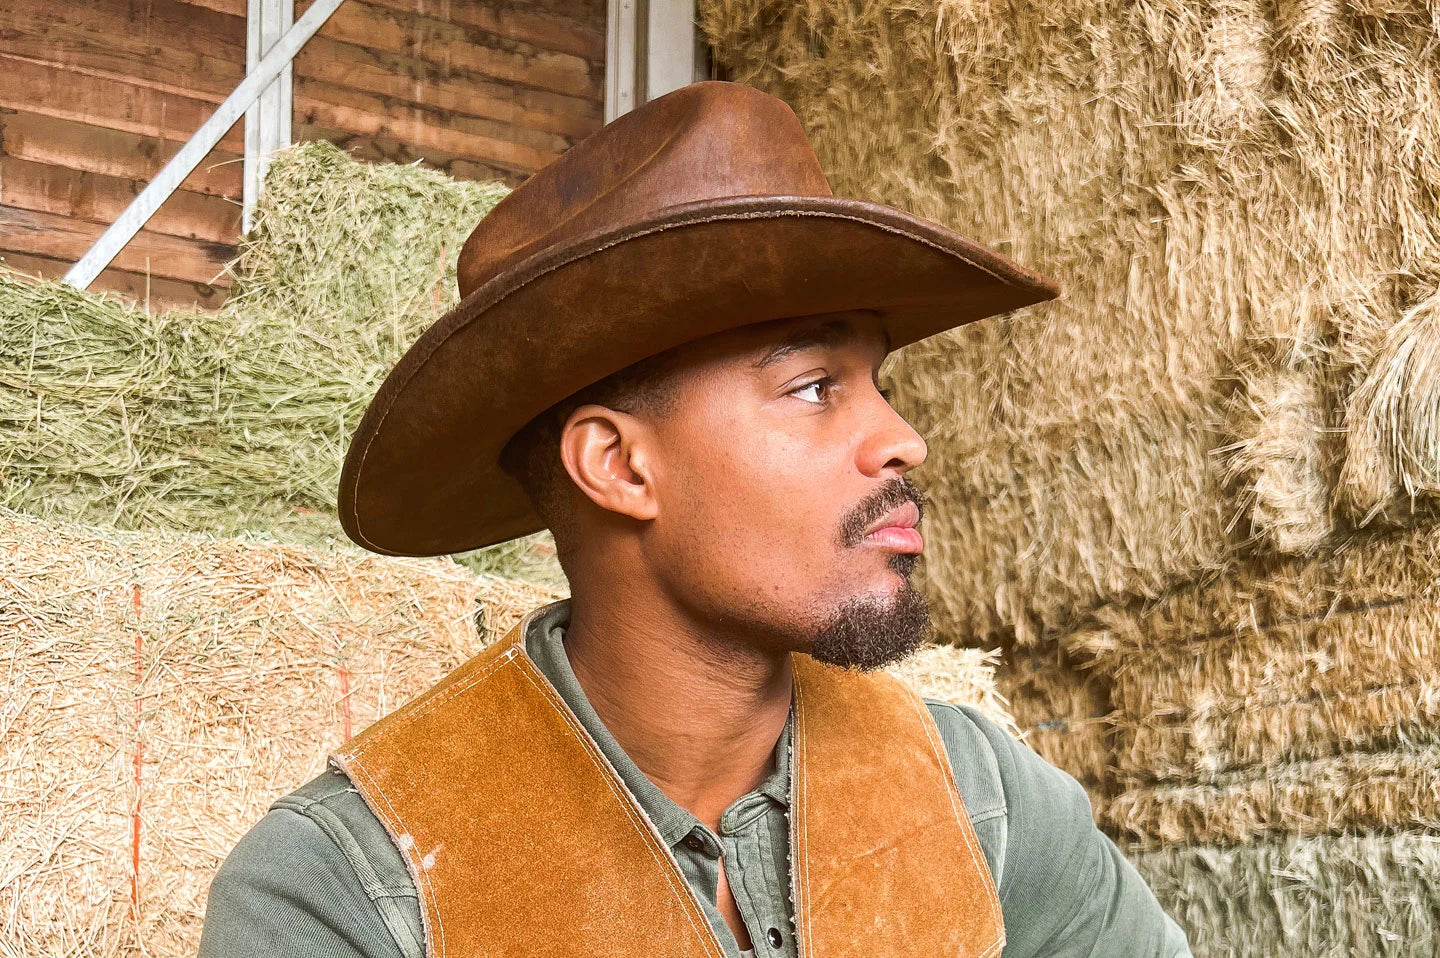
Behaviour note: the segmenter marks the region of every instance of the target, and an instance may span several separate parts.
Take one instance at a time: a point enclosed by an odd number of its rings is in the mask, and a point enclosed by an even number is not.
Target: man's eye
[[[791,394],[807,402],[818,404],[823,403],[828,396],[831,380],[827,378],[822,378],[791,391]]]

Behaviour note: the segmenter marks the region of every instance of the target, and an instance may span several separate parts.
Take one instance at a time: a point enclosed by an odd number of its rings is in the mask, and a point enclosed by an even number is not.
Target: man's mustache
[[[928,496],[907,477],[902,476],[888,481],[860,502],[841,524],[840,541],[842,547],[849,548],[859,545],[863,540],[869,527],[892,510],[908,501],[914,503],[922,520],[928,503]]]

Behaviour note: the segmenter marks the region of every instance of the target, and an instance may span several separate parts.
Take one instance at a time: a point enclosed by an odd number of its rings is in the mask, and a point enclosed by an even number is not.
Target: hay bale
[[[448,560],[385,559],[350,548],[320,550],[253,540],[134,533],[37,520],[0,512],[0,622],[6,679],[0,707],[0,808],[8,866],[0,880],[0,907],[7,916],[5,938],[16,954],[194,954],[213,870],[271,801],[322,771],[326,753],[481,649],[477,615],[492,634],[552,595],[535,587],[476,575]]]
[[[1382,496],[1410,483],[1427,495],[1434,401],[1428,333],[1411,346],[1375,347],[1440,281],[1439,204],[1430,185],[1440,178],[1440,105],[1434,100],[1436,23],[1424,4],[1198,4],[1172,0],[1144,4],[852,3],[844,1],[707,0],[699,6],[701,27],[732,76],[785,98],[805,123],[835,192],[898,205],[956,228],[1056,275],[1066,292],[1059,302],[909,347],[888,370],[899,410],[925,424],[932,459],[917,475],[937,500],[930,519],[931,591],[947,631],[969,642],[1030,641],[1071,629],[1087,609],[1109,602],[1158,597],[1255,551],[1313,551],[1349,533],[1335,486],[1346,443],[1334,433],[1354,389],[1368,377],[1384,382],[1374,401],[1361,394],[1349,419],[1389,422],[1380,449],[1410,449]]]
[[[1111,716],[1111,692],[1107,677],[1101,673],[1082,669],[1056,645],[1039,647],[1019,646],[1006,650],[1003,666],[997,670],[997,683],[1027,744],[1051,763],[1071,774],[1088,789],[1097,815],[1104,805],[1104,798],[1113,791],[1114,734]]]
[[[1008,709],[1008,704],[997,688],[995,670],[1000,657],[997,650],[963,649],[939,645],[929,645],[889,668],[890,672],[908,683],[921,695],[955,704],[972,706],[1012,734],[1021,734]]]
[[[1332,758],[1295,762],[1216,775],[1207,783],[1142,786],[1125,789],[1108,801],[1101,820],[1122,837],[1142,844],[1234,843],[1281,835],[1319,835],[1361,830],[1440,828],[1440,745],[1382,751],[1345,752]]]
[[[1347,403],[1347,455],[1340,481],[1343,498],[1360,522],[1368,522],[1381,514],[1393,522],[1413,511],[1415,498],[1440,493],[1440,290],[1416,303],[1394,325],[1372,324],[1364,332],[1363,359],[1356,364],[1368,372]]]
[[[1362,749],[1387,749],[1440,742],[1440,575],[1440,528],[1375,539],[1331,556],[1254,563],[1223,579],[1178,590],[1162,602],[1097,611],[1107,628],[1078,633],[1065,640],[1072,654],[1093,659],[1093,667],[1113,682],[1117,732],[1117,766],[1130,783],[1204,782],[1229,771],[1325,757]]]
[[[1167,911],[1186,929],[1196,958],[1269,958],[1279,955],[1303,955],[1309,958],[1354,958],[1358,956],[1430,956],[1440,951],[1440,835],[1412,832],[1315,838],[1294,838],[1234,847],[1199,846],[1127,851]]]
[[[342,535],[333,513],[340,465],[352,432],[383,377],[408,346],[456,298],[455,257],[470,228],[507,192],[506,186],[455,181],[419,166],[373,165],[352,161],[331,144],[314,141],[279,153],[271,166],[254,229],[242,246],[232,298],[216,313],[173,312],[153,314],[55,283],[31,283],[0,271],[0,429],[0,505],[43,517],[113,523],[119,527],[228,535],[259,528],[295,541],[323,544]],[[534,538],[486,552],[469,564],[484,572],[502,569],[555,587],[562,581],[547,540]]]

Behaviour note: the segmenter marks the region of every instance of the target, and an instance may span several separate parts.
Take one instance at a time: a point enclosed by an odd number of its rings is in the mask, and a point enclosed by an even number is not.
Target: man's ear
[[[647,458],[649,432],[641,421],[630,415],[595,403],[577,407],[569,416],[561,430],[560,453],[564,467],[579,490],[600,508],[638,520],[654,519],[658,511],[650,463]]]

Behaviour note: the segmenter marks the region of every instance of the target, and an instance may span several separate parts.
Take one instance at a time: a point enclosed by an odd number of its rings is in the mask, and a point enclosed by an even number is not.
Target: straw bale
[[[1114,740],[1110,686],[1105,674],[1080,669],[1057,647],[1018,646],[1006,651],[1004,664],[997,672],[998,685],[1027,744],[1042,756],[1083,783],[1091,795],[1098,814],[1101,799],[1113,790]]]
[[[1006,730],[1018,735],[1019,730],[1010,714],[1007,701],[999,692],[996,682],[996,669],[1000,659],[998,650],[965,649],[942,645],[929,645],[888,668],[890,672],[910,684],[920,695],[958,705],[972,706]]]
[[[330,143],[312,142],[276,154],[253,228],[242,245],[232,296],[218,312],[153,314],[55,283],[32,283],[0,271],[0,456],[0,505],[44,517],[113,523],[120,527],[229,535],[261,528],[294,541],[322,544],[341,535],[333,510],[340,465],[351,434],[380,381],[407,347],[457,296],[454,269],[459,247],[472,227],[508,190],[502,185],[455,181],[419,166],[373,165],[351,160]],[[553,586],[562,581],[549,542],[541,538],[513,543],[470,560],[481,571],[501,569]]]
[[[1193,703],[1187,711],[1115,718],[1114,763],[1128,781],[1143,783],[1162,781],[1210,782],[1221,773],[1247,767],[1271,768],[1283,763],[1358,751],[1440,744],[1440,682],[1434,679],[1331,693],[1302,700],[1249,704],[1243,696],[1228,696],[1217,705],[1212,699]]]
[[[1237,502],[1237,520],[1245,519],[1248,535],[1283,553],[1306,553],[1318,549],[1334,536],[1335,526],[1330,507],[1331,472],[1338,456],[1326,415],[1321,371],[1309,364],[1297,368],[1248,370],[1241,378],[1243,385],[1232,398],[1230,432],[1239,439],[1228,449],[1229,475]]]
[[[899,410],[927,424],[932,457],[916,475],[931,491],[932,590],[947,630],[968,642],[1037,641],[1100,603],[1157,597],[1255,550],[1310,551],[1348,534],[1334,488],[1345,443],[1332,433],[1353,390],[1369,376],[1384,380],[1377,399],[1358,403],[1389,424],[1388,449],[1412,449],[1433,417],[1429,346],[1369,349],[1370,331],[1394,328],[1440,277],[1436,182],[1440,175],[1440,65],[1432,55],[1438,27],[1423,3],[1258,5],[1247,0],[1127,4],[951,2],[856,4],[841,0],[704,0],[699,23],[731,75],[787,99],[807,126],[835,192],[898,205],[942,222],[1054,274],[1066,289],[1062,301],[906,348],[889,370]],[[1427,452],[1410,452],[1395,484],[1428,482]],[[1416,401],[1400,402],[1402,378]]]
[[[1340,480],[1343,497],[1363,522],[1381,513],[1404,513],[1416,497],[1440,492],[1440,290],[1408,309],[1397,324],[1366,329],[1368,344],[1365,379],[1348,399],[1347,457]]]
[[[325,550],[262,541],[128,532],[35,519],[0,512],[0,632],[6,681],[0,702],[0,805],[5,863],[0,879],[7,954],[194,954],[212,871],[269,802],[321,771],[327,752],[482,648],[476,617],[498,630],[553,595],[535,587],[476,575],[447,559],[390,559],[343,547]]]
[[[1330,834],[1361,829],[1414,828],[1440,829],[1440,746],[1377,752],[1353,752],[1327,758],[1250,769],[1219,775],[1206,784],[1171,784],[1125,789],[1108,802],[1103,819],[1121,835],[1140,842],[1177,843],[1245,842],[1279,833],[1294,835]]]
[[[1429,956],[1440,952],[1440,835],[1415,832],[1310,838],[1291,838],[1239,846],[1175,846],[1126,852],[1169,913],[1186,929],[1195,958],[1271,958],[1278,955],[1303,955],[1309,958],[1355,958],[1359,956]]]

